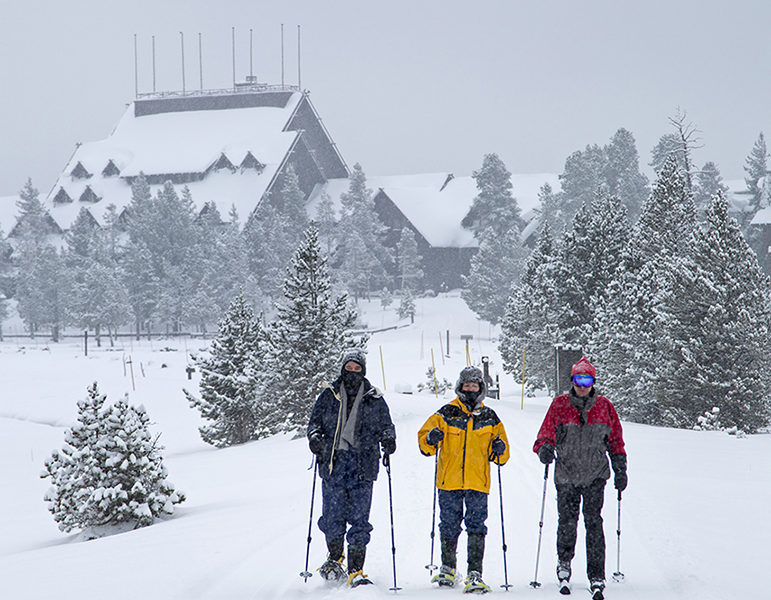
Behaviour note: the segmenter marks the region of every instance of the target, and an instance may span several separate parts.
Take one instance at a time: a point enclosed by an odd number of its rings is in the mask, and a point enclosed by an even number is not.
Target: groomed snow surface
[[[306,584],[298,574],[304,567],[312,479],[311,458],[305,440],[280,436],[228,449],[209,448],[198,437],[199,416],[185,403],[182,387],[197,391],[197,372],[187,381],[186,356],[208,346],[200,340],[135,341],[124,338],[116,349],[97,348],[91,339],[88,358],[75,340],[50,345],[38,340],[5,340],[0,349],[0,598],[12,600],[216,599],[386,597],[393,583],[387,481],[384,470],[375,484],[371,520],[374,526],[365,569],[377,585],[352,591],[327,588],[316,574]],[[722,433],[673,430],[624,423],[631,481],[623,499],[621,565],[626,581],[614,584],[609,577],[616,569],[616,495],[611,483],[606,490],[605,521],[609,599],[768,599],[767,578],[771,501],[771,436],[765,433],[740,439]],[[59,532],[42,499],[48,483],[38,477],[46,456],[62,445],[64,430],[74,422],[77,403],[95,379],[111,401],[128,393],[131,404],[144,404],[161,437],[171,481],[188,496],[172,518],[145,528],[91,541]],[[460,334],[473,334],[469,349],[475,364],[486,353],[493,360],[493,372],[500,372],[500,360],[493,339],[497,330],[476,320],[456,293],[417,301],[418,311],[414,325],[373,335],[369,347],[368,377],[384,389],[397,429],[398,449],[391,462],[399,596],[409,599],[456,595],[460,590],[432,590],[428,576],[434,460],[419,455],[416,440],[417,428],[446,400],[430,394],[399,394],[392,391],[423,382],[433,349],[439,377],[454,380],[466,361]],[[525,398],[523,410],[518,381],[502,374],[503,399],[487,401],[504,421],[512,447],[511,460],[502,470],[510,598],[559,599],[554,573],[556,508],[554,485],[549,481],[537,591],[532,589],[544,468],[530,449],[550,398]],[[494,469],[484,574],[494,593],[504,595],[499,491]],[[361,303],[364,320],[372,330],[397,323],[394,306],[384,312],[377,300]],[[581,524],[573,577],[573,597],[588,598]],[[320,489],[317,485],[310,562],[312,572],[325,558],[324,538],[314,523],[320,513]],[[439,344],[450,329],[450,357],[442,359]],[[465,567],[465,536],[461,534],[458,565]],[[276,393],[293,382],[276,381]],[[384,383],[380,361],[381,347],[386,379]],[[433,561],[439,562],[438,542]]]

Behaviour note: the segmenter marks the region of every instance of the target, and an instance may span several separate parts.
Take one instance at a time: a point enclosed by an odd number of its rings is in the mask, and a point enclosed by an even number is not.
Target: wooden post
[[[441,332],[439,332],[440,352],[441,358],[442,356],[443,365],[445,365],[445,359],[443,345],[442,339]]]
[[[383,345],[379,346],[379,350],[381,366],[381,370],[383,379],[383,390],[386,391],[386,379],[384,369],[384,363],[382,350],[382,346]]]
[[[88,355],[88,330],[84,330],[84,353],[87,358]]]
[[[132,385],[132,390],[135,391],[135,384],[133,368],[133,362],[131,356],[129,356],[128,365],[129,363],[131,377]]]
[[[524,407],[524,399],[525,377],[525,354],[526,350],[523,346],[522,363],[522,386],[521,407],[522,411]]]
[[[438,399],[438,385],[437,381],[435,364],[434,357],[434,352],[432,347],[431,349],[431,353],[433,373],[434,385],[434,389],[436,398]]]

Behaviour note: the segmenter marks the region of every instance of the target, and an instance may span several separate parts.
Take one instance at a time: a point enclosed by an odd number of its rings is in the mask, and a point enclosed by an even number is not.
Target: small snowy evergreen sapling
[[[65,443],[61,451],[55,450],[46,462],[41,477],[51,479],[51,485],[44,498],[60,529],[67,532],[77,529],[123,526],[139,527],[151,524],[157,518],[174,513],[174,505],[186,499],[166,478],[167,473],[162,461],[161,450],[149,432],[149,419],[143,408],[134,408],[121,400],[110,407],[94,382],[88,389],[87,398],[78,402],[77,424],[65,432]]]
[[[409,317],[411,322],[414,323],[414,320],[416,309],[414,297],[411,289],[407,287],[402,294],[398,311],[399,318],[402,319]]]

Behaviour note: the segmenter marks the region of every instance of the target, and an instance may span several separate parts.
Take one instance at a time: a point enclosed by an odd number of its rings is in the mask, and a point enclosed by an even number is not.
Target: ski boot
[[[318,571],[321,577],[328,582],[333,583],[342,583],[346,577],[346,573],[343,564],[343,558],[341,555],[339,559],[334,559],[329,555],[327,559],[319,568]]]
[[[464,593],[479,593],[481,594],[490,592],[491,589],[482,579],[481,573],[477,571],[470,571],[467,576],[465,582]]]
[[[446,565],[442,565],[439,570],[439,573],[431,579],[431,583],[437,583],[441,587],[453,587],[460,581],[455,569]]]
[[[604,598],[603,592],[605,587],[605,581],[602,579],[592,579],[590,582],[590,591],[592,595],[592,600],[603,600]]]
[[[571,592],[570,584],[571,570],[570,561],[559,561],[556,571],[559,584],[559,590],[561,595],[569,595]]]
[[[348,579],[347,585],[352,588],[357,587],[361,585],[369,585],[374,584],[363,571],[359,570],[360,571],[353,572],[349,574]]]

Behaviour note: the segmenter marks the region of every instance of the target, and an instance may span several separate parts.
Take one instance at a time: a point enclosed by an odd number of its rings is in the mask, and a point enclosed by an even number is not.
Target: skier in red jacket
[[[607,398],[598,394],[594,387],[596,370],[585,356],[571,368],[572,387],[569,393],[558,396],[552,401],[537,436],[533,449],[545,465],[556,459],[554,479],[557,491],[558,513],[559,517],[557,539],[558,562],[557,573],[561,593],[570,594],[571,561],[574,556],[579,510],[582,500],[586,538],[587,572],[594,600],[602,600],[605,581],[605,541],[601,513],[606,482],[610,477],[608,454],[614,475],[615,489],[624,490],[627,484],[627,459],[620,422],[614,407]]]

